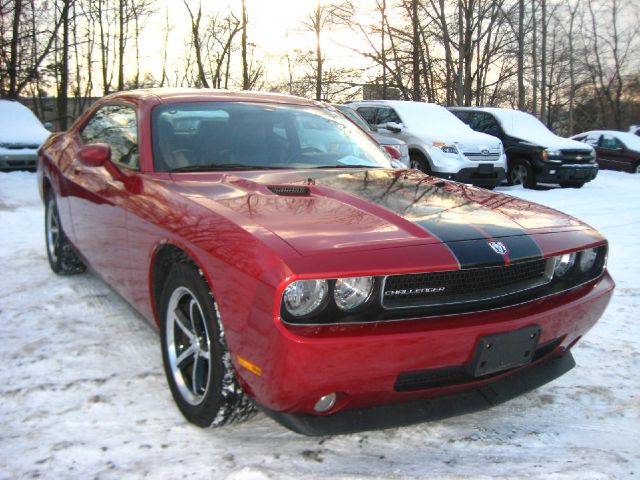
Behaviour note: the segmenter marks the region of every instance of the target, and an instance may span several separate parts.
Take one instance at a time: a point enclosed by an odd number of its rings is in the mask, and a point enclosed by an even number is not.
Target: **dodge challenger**
[[[309,435],[334,434],[405,425],[478,410],[506,401],[555,379],[575,366],[570,348],[600,319],[615,286],[606,269],[608,243],[600,233],[578,220],[549,208],[502,194],[425,175],[417,170],[392,169],[389,156],[364,132],[327,104],[284,95],[206,90],[150,89],[117,93],[101,99],[65,132],[53,135],[38,152],[38,184],[45,208],[45,239],[50,266],[56,274],[80,273],[89,267],[159,330],[165,374],[176,405],[188,421],[200,426],[219,426],[249,418],[257,408],[292,430]]]

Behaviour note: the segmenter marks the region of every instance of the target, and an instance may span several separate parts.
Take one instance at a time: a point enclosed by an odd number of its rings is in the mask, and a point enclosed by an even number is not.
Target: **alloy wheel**
[[[56,204],[53,195],[49,197],[46,213],[46,237],[47,249],[52,262],[55,263],[58,261],[58,247],[60,232],[60,223]]]
[[[527,180],[528,174],[526,166],[520,163],[513,166],[511,173],[511,182],[515,185],[525,184]]]
[[[211,344],[208,325],[201,306],[193,293],[185,287],[179,287],[174,290],[169,301],[165,326],[166,330],[168,356],[171,373],[183,399],[191,405],[197,405],[201,403],[207,394],[211,380]]]

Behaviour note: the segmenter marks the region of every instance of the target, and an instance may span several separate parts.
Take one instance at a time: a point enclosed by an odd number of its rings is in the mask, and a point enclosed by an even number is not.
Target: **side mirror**
[[[53,128],[53,123],[49,121],[43,123],[43,127],[47,130],[50,130],[50,132]]]
[[[110,146],[102,143],[97,143],[95,144],[90,144],[82,147],[78,154],[79,161],[84,165],[90,167],[99,167],[104,165],[111,160],[111,151]]]
[[[385,124],[382,127],[394,133],[399,133],[403,130],[401,125],[394,122],[389,122]]]

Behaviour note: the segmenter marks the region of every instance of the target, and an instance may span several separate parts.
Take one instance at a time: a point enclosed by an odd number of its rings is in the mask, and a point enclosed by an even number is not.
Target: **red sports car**
[[[203,90],[142,90],[114,94],[99,101],[66,132],[52,136],[39,152],[38,181],[45,207],[46,244],[51,268],[62,275],[91,268],[159,329],[168,384],[180,410],[188,420],[200,426],[221,425],[246,418],[258,407],[287,427],[304,434],[327,434],[403,425],[480,409],[506,400],[552,380],[575,366],[570,348],[596,323],[610,300],[614,284],[606,270],[607,240],[579,220],[542,206],[497,193],[424,175],[416,170],[391,170],[388,158],[368,136],[329,105],[288,96]]]

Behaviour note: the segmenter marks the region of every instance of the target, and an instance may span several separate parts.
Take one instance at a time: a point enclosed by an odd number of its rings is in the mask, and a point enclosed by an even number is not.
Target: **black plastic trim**
[[[391,428],[442,419],[483,410],[507,401],[539,387],[557,378],[575,367],[575,361],[571,353],[567,352],[564,356],[552,358],[515,371],[508,375],[473,389],[457,394],[365,409],[344,410],[334,414],[328,415],[292,414],[273,411],[262,406],[258,406],[263,412],[285,427],[298,433],[311,436],[332,435]]]

